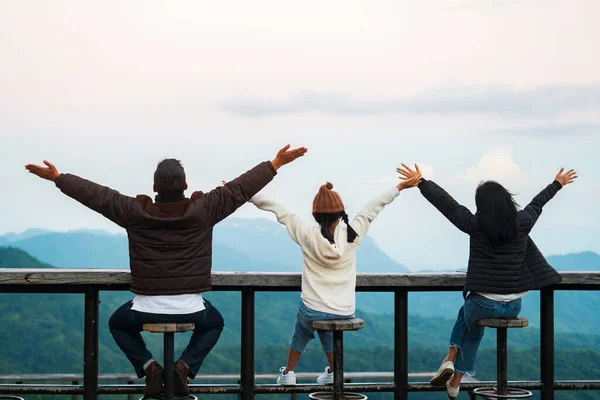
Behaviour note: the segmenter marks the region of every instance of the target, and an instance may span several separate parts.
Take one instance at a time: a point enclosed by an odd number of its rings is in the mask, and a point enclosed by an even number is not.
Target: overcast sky
[[[552,179],[561,166],[576,168],[581,178],[550,202],[532,235],[546,255],[587,250],[600,251],[598,208],[600,197],[600,168],[597,163],[600,146],[600,3],[596,0],[554,0],[290,1],[214,2],[184,1],[42,1],[16,0],[0,2],[0,133],[0,234],[37,227],[58,230],[85,228],[119,231],[114,225],[62,195],[53,185],[26,174],[23,164],[49,159],[63,172],[72,172],[132,195],[151,192],[152,176],[157,161],[166,156],[183,159],[191,188],[207,190],[272,157],[285,143],[308,146],[309,155],[281,171],[265,192],[309,221],[312,198],[321,183],[332,180],[352,216],[372,197],[396,183],[395,167],[402,162],[422,162],[425,173],[473,210],[476,184],[483,179],[497,179],[514,192],[523,206]],[[370,233],[390,256],[412,268],[460,268],[466,264],[469,240],[446,221],[414,190],[403,193],[376,221]],[[247,205],[235,214],[240,217],[269,217]]]

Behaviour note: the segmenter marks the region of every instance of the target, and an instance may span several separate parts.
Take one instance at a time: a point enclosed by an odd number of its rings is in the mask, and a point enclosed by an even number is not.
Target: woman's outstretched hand
[[[43,163],[47,166],[45,167],[33,164],[29,164],[25,165],[25,169],[31,173],[39,177],[47,180],[54,181],[60,175],[56,167],[48,161],[44,160]]]
[[[561,168],[557,175],[556,174],[555,180],[559,182],[563,187],[574,182],[574,180],[578,177],[576,172],[572,169],[566,172],[564,172],[564,168]]]
[[[397,186],[398,190],[402,190],[407,188],[411,188],[416,186],[420,183],[423,178],[421,173],[417,164],[415,164],[415,170],[413,170],[408,166],[406,164],[402,164],[402,168],[397,168],[397,172],[400,174],[400,178],[401,182]]]

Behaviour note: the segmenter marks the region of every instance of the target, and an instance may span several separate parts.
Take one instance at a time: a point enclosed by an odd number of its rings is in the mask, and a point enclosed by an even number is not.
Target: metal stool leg
[[[173,400],[174,395],[173,392],[173,384],[174,362],[174,332],[165,332],[164,335],[164,400]]]
[[[343,386],[344,382],[343,377],[343,331],[333,331],[333,341],[334,363],[334,400],[343,400]]]
[[[507,328],[497,327],[497,383],[495,388],[492,387],[478,388],[472,391],[471,395],[477,395],[487,399],[497,399],[528,398],[533,396],[532,392],[527,390],[512,388],[508,388],[507,367]]]
[[[497,331],[497,390],[498,394],[502,395],[506,395],[508,393],[507,374],[507,328],[498,328]]]

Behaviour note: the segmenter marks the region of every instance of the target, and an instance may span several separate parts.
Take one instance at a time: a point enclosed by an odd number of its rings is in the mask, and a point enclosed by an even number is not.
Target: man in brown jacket
[[[213,227],[248,201],[274,178],[279,168],[304,155],[308,149],[303,147],[291,150],[289,144],[279,151],[272,162],[263,162],[232,181],[207,193],[196,191],[187,199],[183,193],[188,188],[184,169],[177,159],[165,159],[159,163],[154,174],[155,201],[145,195],[131,197],[71,174],[59,174],[55,166],[44,160],[46,167],[30,164],[24,167],[31,173],[54,182],[62,192],[126,229],[129,242],[131,281],[131,291],[136,294],[135,298],[121,306],[111,317],[109,323],[110,330],[117,344],[129,359],[139,377],[146,377],[145,396],[152,397],[162,394],[164,369],[153,359],[140,334],[144,323],[169,322],[195,322],[195,329],[185,350],[175,364],[174,391],[176,396],[189,396],[187,378],[194,378],[207,355],[216,344],[224,326],[223,318],[217,309],[203,297],[202,293],[211,291],[212,244]]]

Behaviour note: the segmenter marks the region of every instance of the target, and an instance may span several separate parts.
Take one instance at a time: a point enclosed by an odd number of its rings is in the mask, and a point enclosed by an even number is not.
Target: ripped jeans
[[[485,331],[485,327],[476,325],[478,320],[484,318],[509,318],[518,316],[521,310],[521,298],[510,302],[497,302],[482,296],[476,293],[471,293],[467,298],[464,305],[460,310],[450,338],[450,347],[456,347],[459,351],[455,363],[455,369],[457,372],[469,375],[474,375],[475,371],[475,360],[479,346]]]

